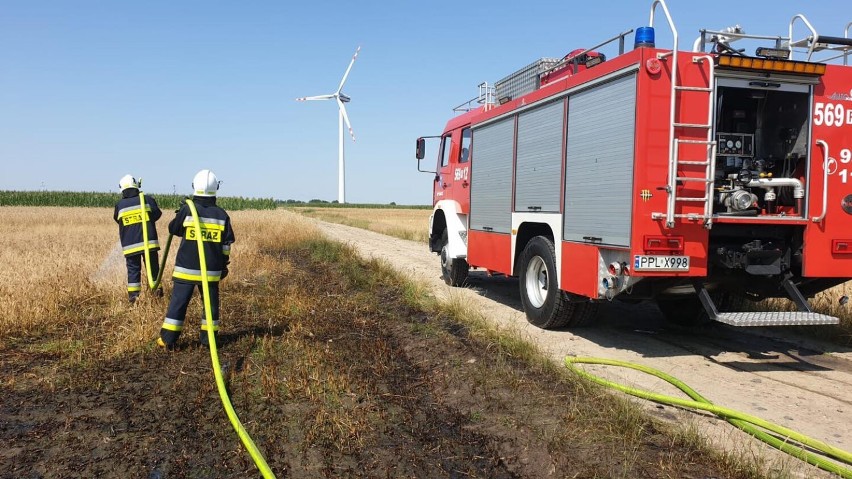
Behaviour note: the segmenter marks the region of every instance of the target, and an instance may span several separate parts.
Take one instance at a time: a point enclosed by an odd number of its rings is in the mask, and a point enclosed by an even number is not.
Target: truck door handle
[[[829,170],[829,148],[827,143],[823,140],[817,139],[816,143],[822,147],[824,152],[823,167],[824,172],[823,179],[822,206],[822,211],[820,215],[811,218],[813,222],[820,223],[824,220],[827,208],[827,194]]]

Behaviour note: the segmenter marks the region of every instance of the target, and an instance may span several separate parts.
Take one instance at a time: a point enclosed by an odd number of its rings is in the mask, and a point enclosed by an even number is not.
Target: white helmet
[[[136,188],[138,189],[141,185],[141,181],[129,174],[122,177],[119,182],[119,187],[122,192],[127,189],[132,188]]]
[[[195,176],[192,183],[193,193],[196,196],[215,196],[219,187],[220,182],[212,171],[208,169],[202,169]]]

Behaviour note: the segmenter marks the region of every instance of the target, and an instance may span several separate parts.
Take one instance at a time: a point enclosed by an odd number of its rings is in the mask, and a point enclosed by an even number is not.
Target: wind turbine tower
[[[338,200],[340,204],[345,203],[345,172],[344,149],[344,121],[348,129],[353,142],[355,141],[354,133],[345,108],[345,104],[351,101],[352,98],[342,93],[342,89],[346,81],[360,50],[360,45],[353,56],[349,65],[344,74],[337,90],[331,94],[297,98],[297,101],[328,100],[336,100],[339,112],[339,167],[338,176],[339,180],[338,195]]]

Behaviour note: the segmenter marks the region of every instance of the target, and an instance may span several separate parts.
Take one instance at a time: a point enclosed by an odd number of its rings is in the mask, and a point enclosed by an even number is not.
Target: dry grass
[[[432,210],[422,209],[400,209],[388,208],[377,209],[355,208],[322,208],[298,207],[291,209],[295,212],[325,221],[356,227],[403,239],[424,242],[428,241],[429,218]]]
[[[0,222],[3,226],[5,247],[0,250],[0,259],[4,272],[0,286],[0,343],[14,339],[56,331],[90,329],[89,335],[102,339],[85,345],[77,354],[82,361],[112,357],[136,349],[157,337],[168,299],[156,299],[144,292],[137,304],[129,305],[126,294],[126,270],[111,209],[103,208],[29,207],[0,207]],[[272,243],[300,240],[315,235],[316,231],[307,222],[283,220],[284,212],[266,211],[239,211],[230,213],[237,235],[234,253],[235,258],[229,281],[262,281],[273,267],[268,257],[256,253]],[[164,274],[164,282],[168,286],[180,237],[174,239]],[[160,242],[164,245],[168,236],[167,225],[174,215],[167,211],[157,225]],[[267,236],[246,234],[262,226]],[[143,285],[147,281],[143,270]]]
[[[528,341],[520,330],[498,329],[459,295],[451,293],[445,301],[438,303],[430,295],[413,295],[411,300],[419,308],[452,318],[471,340],[484,346],[490,353],[489,363],[475,380],[478,386],[496,383],[534,397],[541,393],[539,381],[530,380],[530,373],[539,374],[548,378],[549,382],[572,382],[577,389],[575,401],[566,401],[565,426],[548,439],[552,448],[557,449],[572,445],[582,445],[589,436],[603,444],[598,452],[608,456],[618,457],[623,469],[615,477],[630,478],[635,472],[634,468],[644,453],[643,446],[649,435],[662,434],[668,438],[670,454],[660,457],[655,472],[660,477],[678,477],[680,464],[695,455],[711,458],[728,477],[762,478],[771,465],[758,451],[750,450],[737,454],[714,449],[700,433],[695,423],[661,424],[650,419],[639,403],[623,396],[614,395],[606,388],[575,376],[560,364],[554,362],[535,344]],[[518,376],[512,365],[519,362],[525,364],[525,376]],[[542,419],[533,415],[521,418],[529,427]],[[783,479],[790,477],[785,471],[776,471],[775,479]],[[433,327],[426,334],[442,334]],[[612,451],[603,452],[605,447],[613,447]]]
[[[812,306],[820,312],[840,318],[841,322],[840,327],[841,333],[845,335],[846,341],[852,343],[852,309],[847,305],[842,305],[839,300],[843,296],[852,297],[852,281],[850,281],[818,294],[811,300]]]
[[[68,208],[4,207],[0,211],[0,222],[4,227],[5,248],[0,249],[0,262],[6,272],[0,285],[0,329],[3,335],[15,335],[26,334],[36,328],[49,327],[51,318],[57,318],[60,306],[75,297],[81,303],[105,299],[118,304],[118,299],[125,295],[123,271],[124,264],[118,243],[117,228],[112,220],[112,211],[105,209]],[[112,288],[103,287],[111,282]]]
[[[579,458],[613,457],[620,470],[605,469],[613,477],[632,477],[644,467],[642,453],[656,453],[660,444],[674,444],[698,459],[705,454],[688,441],[661,439],[658,428],[626,401],[615,401],[598,388],[562,383],[567,374],[519,337],[495,330],[476,312],[458,301],[438,305],[418,285],[404,284],[387,265],[373,262],[365,266],[350,249],[321,240],[315,228],[281,211],[231,213],[236,233],[233,267],[223,302],[228,305],[229,329],[241,324],[245,329],[230,347],[232,353],[245,349],[252,358],[229,378],[236,400],[251,395],[246,405],[270,404],[268,411],[279,423],[265,425],[269,448],[286,438],[287,427],[305,436],[295,441],[306,451],[316,447],[358,454],[369,439],[414,410],[425,426],[439,412],[445,426],[459,409],[471,420],[460,430],[491,429],[530,431],[543,437],[553,451],[580,451]],[[51,354],[40,371],[28,371],[46,391],[74,391],[60,380],[83,382],[89,375],[68,370],[98,370],[90,365],[134,354],[150,348],[162,321],[167,301],[146,294],[132,307],[126,300],[124,263],[110,209],[0,207],[0,217],[7,243],[0,256],[5,273],[0,288],[0,346],[12,355],[24,350]],[[213,394],[208,375],[203,375],[204,388],[175,389],[175,394],[194,392],[202,399]],[[723,467],[729,477],[754,477],[735,459]],[[677,471],[681,457],[672,457],[655,469]],[[195,361],[192,349],[178,353],[170,362]],[[530,413],[543,403],[557,404],[547,415]],[[96,373],[84,390],[101,390],[101,376]],[[17,390],[13,374],[0,378],[1,386]],[[170,212],[158,224],[164,242]],[[436,398],[450,402],[452,409],[435,409]],[[416,362],[406,363],[417,348],[425,348]],[[177,374],[175,388],[194,378]],[[399,382],[374,384],[377,379],[390,377]],[[557,396],[547,388],[562,382]],[[401,307],[398,296],[404,297],[410,308]],[[167,278],[174,262],[171,257],[165,273]],[[655,477],[679,477],[676,471]],[[466,361],[473,353],[477,359],[472,365]],[[400,332],[410,326],[412,337]],[[420,399],[410,404],[407,394]],[[422,388],[434,382],[435,391]]]

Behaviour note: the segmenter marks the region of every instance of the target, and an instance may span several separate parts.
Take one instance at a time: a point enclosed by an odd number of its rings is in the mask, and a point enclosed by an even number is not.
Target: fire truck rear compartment
[[[714,211],[717,216],[805,216],[805,192],[809,138],[808,125],[810,95],[808,86],[782,83],[763,79],[731,81],[736,86],[719,86],[717,90],[715,136],[717,148],[714,188]]]

